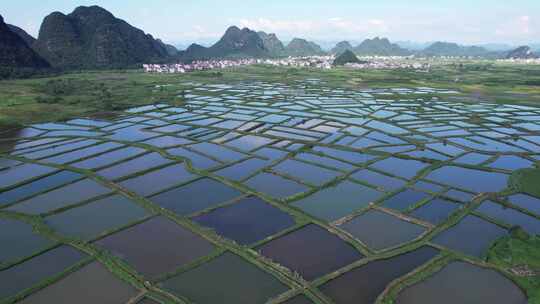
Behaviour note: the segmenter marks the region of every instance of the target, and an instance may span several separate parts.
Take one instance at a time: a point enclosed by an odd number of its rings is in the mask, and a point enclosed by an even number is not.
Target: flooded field
[[[540,108],[526,106],[448,101],[444,97],[457,92],[427,88],[337,90],[315,80],[289,84],[258,82],[223,84],[186,83],[184,104],[161,103],[130,109],[107,121],[84,118],[25,126],[22,130],[5,130],[0,135],[0,303],[122,303],[371,304],[393,294],[397,303],[464,303],[526,303],[526,297],[509,272],[486,261],[486,254],[494,242],[519,227],[530,235],[540,234],[540,198],[519,191],[509,182],[518,170],[536,168],[540,159]],[[430,273],[414,284],[397,284],[420,271]],[[502,294],[487,292],[491,285]],[[457,295],[453,290],[468,290]]]

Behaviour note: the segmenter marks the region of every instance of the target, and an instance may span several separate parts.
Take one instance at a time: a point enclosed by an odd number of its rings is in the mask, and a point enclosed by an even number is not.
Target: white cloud
[[[248,19],[247,17],[236,22],[242,27],[247,27],[253,30],[261,30],[267,32],[273,32],[288,37],[300,36],[313,39],[322,38],[347,38],[358,39],[371,36],[380,35],[388,32],[390,27],[384,19],[371,19],[360,21],[354,21],[340,17],[333,17],[328,19],[316,20],[299,20],[260,18]]]
[[[530,40],[539,39],[538,34],[540,33],[537,29],[540,25],[534,19],[527,15],[521,15],[523,16],[514,17],[503,23],[495,30],[495,34],[500,38],[512,40]]]
[[[247,27],[254,30],[260,30],[270,32],[276,32],[278,33],[285,32],[289,33],[294,32],[306,32],[316,30],[320,27],[319,23],[308,20],[275,20],[264,18],[258,18],[256,19],[243,19],[239,20],[239,25],[242,27]]]

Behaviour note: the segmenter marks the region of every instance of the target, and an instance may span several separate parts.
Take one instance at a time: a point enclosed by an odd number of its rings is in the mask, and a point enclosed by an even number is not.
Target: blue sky
[[[467,44],[488,43],[502,43],[519,44],[540,43],[540,0],[399,0],[364,1],[360,0],[242,0],[213,0],[103,0],[83,1],[61,0],[24,0],[20,1],[4,0],[0,12],[7,22],[20,26],[36,37],[42,20],[51,11],[59,11],[67,14],[80,5],[99,5],[132,24],[170,43],[209,42],[217,40],[229,25],[247,26],[253,29],[274,32],[284,41],[298,36],[319,41],[360,40],[377,36],[383,36],[395,41],[409,40],[422,42],[442,40]]]

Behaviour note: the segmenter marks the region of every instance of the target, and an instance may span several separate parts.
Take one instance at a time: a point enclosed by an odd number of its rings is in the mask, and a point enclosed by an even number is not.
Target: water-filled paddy
[[[36,214],[45,213],[74,204],[102,195],[111,192],[111,189],[104,186],[90,179],[84,179],[84,180],[73,183],[39,195],[23,201],[7,209],[10,210],[21,213]]]
[[[137,176],[121,182],[121,186],[142,196],[147,196],[178,184],[186,182],[195,178],[196,176],[187,171],[184,164],[176,164],[170,166]]]
[[[214,180],[205,178],[206,179],[201,179],[180,187],[155,195],[149,199],[160,206],[181,215],[186,215],[203,210],[207,208],[212,207],[231,200],[241,195],[241,192],[233,188]]]
[[[369,247],[375,250],[380,250],[396,246],[419,237],[427,228],[402,220],[394,216],[378,211],[372,210],[340,226],[343,229],[366,244]]]
[[[285,83],[255,81],[224,84],[181,83],[186,93],[184,103],[141,106],[102,120],[83,118],[26,126],[19,130],[0,131],[0,244],[0,282],[0,300],[44,281],[52,284],[26,298],[30,302],[57,301],[57,296],[72,299],[89,280],[96,282],[88,299],[117,285],[119,290],[108,294],[123,304],[134,289],[123,278],[129,277],[151,281],[154,288],[168,290],[171,294],[154,291],[132,299],[131,303],[150,298],[175,303],[172,294],[195,303],[265,303],[276,296],[285,304],[311,303],[324,304],[315,288],[337,304],[371,303],[393,282],[430,260],[440,252],[458,260],[466,259],[495,266],[483,257],[491,244],[515,225],[534,235],[540,233],[540,198],[519,193],[509,187],[508,179],[515,170],[538,166],[540,108],[466,101],[466,97],[451,100],[445,95],[461,93],[430,88],[367,89],[337,88],[318,79]],[[120,261],[123,267],[110,262],[111,272],[84,267],[58,281],[50,279],[87,256],[67,245],[75,245],[100,261]],[[447,292],[429,284],[414,291],[415,297],[431,301],[430,295]],[[515,285],[499,284],[495,276],[488,275],[481,279],[511,293]],[[467,271],[456,271],[450,279],[466,283]],[[490,296],[479,292],[475,302],[489,302]]]
[[[29,260],[5,270],[0,271],[0,280],[2,283],[0,286],[0,298],[6,298],[11,297],[54,276],[58,275],[64,271],[82,261],[86,255],[71,247],[63,246],[51,250]]]
[[[194,221],[204,226],[212,228],[219,234],[235,241],[240,244],[248,244],[256,242],[281,231],[294,225],[294,219],[286,213],[268,204],[257,198],[251,197],[239,201],[232,205],[217,209],[209,213],[203,214],[194,218]]]
[[[116,233],[106,237],[95,243],[127,261],[135,267],[135,269],[149,278],[154,278],[158,275],[173,271],[175,269],[204,256],[210,253],[214,250],[214,246],[208,241],[171,221],[163,217],[156,217],[135,226]],[[144,244],[143,249],[139,244]]]
[[[459,188],[476,192],[498,192],[504,190],[507,186],[508,176],[504,174],[479,170],[470,169],[453,166],[448,166],[436,170],[429,174],[426,178],[435,181],[453,186]]]
[[[356,210],[362,209],[382,196],[381,192],[363,185],[348,181],[343,181],[337,185],[326,188],[297,201],[293,202],[292,205],[313,216],[329,221],[333,221],[343,217],[351,213]]]
[[[437,255],[438,251],[432,248],[425,247],[406,254],[384,260],[375,261],[354,269],[328,282],[320,287],[321,291],[332,299],[336,304],[369,304],[373,303],[391,281],[411,271],[425,263]]]
[[[289,300],[282,303],[283,304],[312,304],[313,302],[306,297],[302,295],[298,296],[297,296]]]
[[[267,194],[276,198],[283,198],[307,191],[310,188],[293,180],[282,177],[274,174],[266,173],[259,173],[259,174],[247,180],[245,184],[249,187],[259,192]]]
[[[497,239],[507,234],[506,230],[491,223],[472,215],[465,218],[455,226],[448,229],[437,236],[432,240],[435,243],[463,253],[479,257],[485,254],[490,245]]]
[[[267,273],[239,257],[231,253],[226,253],[196,268],[183,273],[164,282],[164,288],[173,292],[186,297],[191,300],[202,304],[225,303],[252,304],[261,304],[287,290],[286,286]]]
[[[461,207],[460,205],[446,200],[440,199],[434,199],[416,209],[410,213],[410,215],[421,220],[437,225],[445,221],[455,211]]]
[[[33,294],[19,303],[26,304],[51,303],[79,303],[83,304],[100,303],[107,304],[122,303],[127,301],[136,295],[138,291],[135,288],[115,277],[102,265],[97,262],[93,262],[65,278],[44,289]]]
[[[24,258],[36,253],[49,247],[55,243],[37,234],[32,231],[32,226],[26,223],[20,221],[9,219],[0,219],[0,244],[2,248],[0,252],[0,264],[6,264],[22,258]]]
[[[23,199],[47,190],[60,186],[64,184],[68,184],[74,181],[83,177],[83,175],[76,173],[68,171],[61,171],[35,181],[1,193],[0,196],[0,205],[4,205],[16,202]]]
[[[478,303],[511,304],[524,304],[528,303],[525,296],[521,290],[515,286],[513,282],[493,270],[482,268],[474,265],[461,262],[456,262],[448,265],[439,272],[428,278],[426,280],[404,290],[397,298],[397,303],[402,304],[419,304],[440,303],[445,304],[456,303],[473,304]]]
[[[362,254],[360,253],[349,244],[327,231],[316,225],[309,225],[307,226],[274,240],[258,248],[263,255],[293,270],[298,272],[307,280],[312,280],[322,275],[336,270],[362,258]]]
[[[128,199],[120,195],[114,195],[90,203],[83,206],[65,211],[46,218],[45,223],[53,229],[67,236],[85,239],[91,239],[107,231],[119,228],[130,223],[141,219],[149,215],[146,210]]]

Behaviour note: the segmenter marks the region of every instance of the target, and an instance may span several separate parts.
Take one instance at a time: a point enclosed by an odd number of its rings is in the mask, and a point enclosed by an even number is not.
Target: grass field
[[[0,81],[0,124],[5,126],[32,123],[44,121],[57,121],[76,116],[83,116],[123,109],[134,105],[151,104],[159,101],[180,102],[184,82],[217,83],[251,81],[275,81],[287,83],[313,78],[324,80],[331,86],[347,88],[428,87],[454,89],[461,91],[469,97],[466,101],[486,101],[504,103],[540,104],[540,66],[505,65],[487,61],[466,61],[449,64],[435,64],[429,72],[421,72],[409,70],[374,70],[366,71],[346,69],[337,69],[327,70],[256,66],[238,68],[219,71],[208,71],[185,74],[145,74],[139,71],[99,71],[79,73],[70,73],[54,77],[18,80],[8,80]]]

